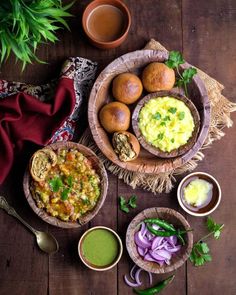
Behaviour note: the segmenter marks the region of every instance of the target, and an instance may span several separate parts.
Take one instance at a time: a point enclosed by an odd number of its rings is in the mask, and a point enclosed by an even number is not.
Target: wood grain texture
[[[93,168],[99,176],[100,180],[101,189],[100,196],[95,207],[80,218],[79,218],[78,222],[69,222],[71,221],[66,222],[59,219],[50,215],[43,209],[38,207],[35,201],[30,189],[32,178],[29,171],[29,168],[26,169],[24,176],[23,183],[23,187],[26,199],[33,210],[38,216],[46,222],[55,226],[63,228],[77,228],[87,223],[98,213],[104,202],[106,197],[108,184],[107,178],[107,174],[103,164],[102,163],[92,150],[80,144],[72,142],[56,142],[56,143],[46,146],[45,149],[50,149],[56,151],[61,148],[70,149],[72,148],[77,150],[83,154],[91,163]]]
[[[33,295],[79,295],[133,295],[132,289],[126,286],[123,280],[123,275],[128,273],[133,264],[126,250],[119,264],[113,269],[102,274],[88,270],[78,258],[77,247],[79,238],[88,227],[98,225],[106,225],[117,231],[124,241],[127,228],[131,220],[142,210],[152,207],[169,207],[180,212],[194,229],[194,240],[198,240],[205,232],[205,218],[188,217],[178,205],[176,197],[176,188],[169,194],[154,195],[141,189],[133,190],[115,177],[109,174],[109,185],[108,194],[103,207],[91,222],[78,229],[64,230],[47,224],[34,214],[25,199],[22,187],[23,175],[31,155],[37,149],[30,143],[22,155],[16,158],[16,162],[9,176],[0,188],[0,192],[24,219],[37,229],[49,231],[58,239],[60,247],[59,252],[49,257],[39,251],[32,235],[21,224],[1,210],[0,215],[0,295]],[[235,74],[236,70],[236,5],[235,0],[199,0],[195,6],[192,1],[182,0],[125,0],[130,9],[132,17],[131,29],[127,39],[119,48],[102,51],[92,47],[88,42],[81,28],[81,15],[89,0],[76,1],[72,11],[75,17],[69,21],[71,33],[65,30],[58,31],[59,42],[55,44],[43,44],[38,50],[39,57],[47,61],[48,65],[30,64],[24,73],[20,74],[20,66],[12,58],[1,68],[0,77],[11,80],[18,80],[35,84],[42,83],[58,75],[63,61],[69,56],[82,56],[99,62],[99,71],[116,58],[128,52],[143,48],[149,38],[155,38],[170,50],[183,50],[185,59],[204,70],[225,85],[224,94],[236,102]],[[210,172],[219,182],[222,189],[222,202],[212,216],[217,221],[226,224],[221,238],[217,241],[210,239],[209,243],[213,261],[200,268],[193,267],[189,261],[176,271],[176,278],[162,293],[166,295],[198,295],[200,290],[203,295],[225,294],[230,295],[236,294],[235,278],[236,274],[236,258],[235,254],[236,240],[236,225],[234,215],[236,207],[235,189],[236,161],[236,144],[235,127],[226,130],[226,136],[220,141],[216,142],[208,149],[204,151],[205,159],[198,165],[198,171]],[[138,196],[138,207],[126,214],[117,209],[117,196],[122,195],[128,199],[133,193]],[[167,275],[154,275],[154,284],[167,277]],[[141,277],[144,283],[144,287],[148,287],[148,277],[142,272]],[[231,116],[236,121],[236,113]],[[179,175],[178,182],[183,177]]]

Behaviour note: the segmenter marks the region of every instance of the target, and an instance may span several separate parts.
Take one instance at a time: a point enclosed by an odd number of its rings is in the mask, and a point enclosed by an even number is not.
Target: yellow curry
[[[170,152],[186,144],[191,137],[195,126],[193,117],[190,110],[185,103],[173,97],[167,97],[160,97],[154,98],[147,102],[141,110],[139,114],[139,127],[142,134],[148,143],[158,148],[164,152]]]
[[[44,208],[49,215],[56,217],[64,221],[75,221],[81,217],[81,216],[94,208],[100,196],[100,179],[96,172],[92,167],[91,162],[81,153],[75,149],[69,149],[64,148],[56,150],[57,159],[56,164],[50,168],[44,180],[40,181],[31,180],[31,192],[39,208]]]

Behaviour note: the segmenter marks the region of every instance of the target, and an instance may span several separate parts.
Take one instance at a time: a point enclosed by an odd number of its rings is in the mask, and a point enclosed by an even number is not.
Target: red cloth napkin
[[[58,84],[54,99],[48,103],[42,102],[32,96],[22,92],[7,97],[0,100],[0,170],[0,184],[2,184],[9,172],[12,166],[15,154],[23,148],[25,142],[29,141],[39,145],[45,145],[50,139],[55,132],[65,121],[72,112],[75,106],[75,98],[74,83],[73,79],[61,78],[58,83]]]

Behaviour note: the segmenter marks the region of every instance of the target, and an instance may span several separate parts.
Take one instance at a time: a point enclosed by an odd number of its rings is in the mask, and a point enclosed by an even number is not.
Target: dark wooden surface
[[[0,78],[29,82],[34,84],[45,82],[58,74],[63,60],[69,56],[82,56],[99,62],[99,70],[120,55],[130,51],[142,48],[150,38],[156,38],[169,49],[182,50],[186,59],[191,63],[201,68],[216,78],[225,85],[224,94],[236,103],[235,73],[236,69],[236,0],[200,0],[196,2],[185,0],[127,0],[133,20],[128,39],[121,47],[108,51],[100,51],[89,45],[81,29],[81,15],[84,7],[90,1],[78,1],[71,10],[76,16],[70,20],[71,33],[65,30],[58,32],[60,42],[54,45],[42,45],[38,51],[39,56],[48,62],[48,65],[30,65],[22,75],[13,58],[1,68]],[[126,251],[117,267],[107,272],[100,273],[89,270],[83,266],[77,255],[77,245],[79,238],[88,226],[78,229],[65,230],[48,225],[38,218],[33,212],[25,199],[22,188],[23,173],[32,150],[30,145],[18,159],[5,183],[0,188],[0,193],[15,207],[19,214],[33,226],[41,230],[48,230],[56,236],[60,245],[60,252],[49,257],[38,250],[33,235],[12,217],[0,210],[0,295],[58,294],[75,295],[132,294],[132,290],[123,283],[123,275],[128,272],[132,264]],[[236,148],[235,128],[226,130],[226,136],[220,141],[214,143],[210,149],[205,150],[205,157],[196,170],[212,173],[221,184],[223,194],[222,201],[217,211],[212,216],[219,222],[225,223],[225,228],[220,241],[209,240],[213,261],[200,268],[193,267],[189,262],[176,271],[176,279],[162,294],[192,295],[202,294],[207,295],[223,294],[230,295],[236,294],[236,257],[235,253],[236,241],[235,202]],[[172,193],[155,196],[150,193],[138,189],[134,191],[114,176],[109,175],[109,189],[105,204],[98,215],[90,222],[89,226],[100,225],[108,226],[118,231],[124,241],[126,229],[132,218],[143,209],[155,206],[163,206],[173,208],[183,213],[177,204],[176,193],[176,185]],[[117,199],[119,195],[129,196],[134,193],[138,196],[138,208],[126,215],[117,209]],[[205,231],[204,225],[205,219],[186,216],[194,230],[194,239],[198,239]],[[159,281],[163,276],[155,275],[154,282]],[[236,113],[231,116],[236,121]],[[147,278],[143,276],[145,283]]]

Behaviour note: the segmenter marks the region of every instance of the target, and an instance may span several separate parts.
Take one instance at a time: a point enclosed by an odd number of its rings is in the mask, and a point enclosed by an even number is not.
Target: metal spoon
[[[38,245],[41,250],[49,254],[50,254],[54,253],[58,251],[59,247],[57,240],[50,234],[49,233],[36,230],[32,227],[18,215],[14,208],[9,205],[4,197],[0,196],[0,208],[4,209],[8,214],[13,216],[16,218],[28,228],[31,232],[35,234],[37,242]]]

